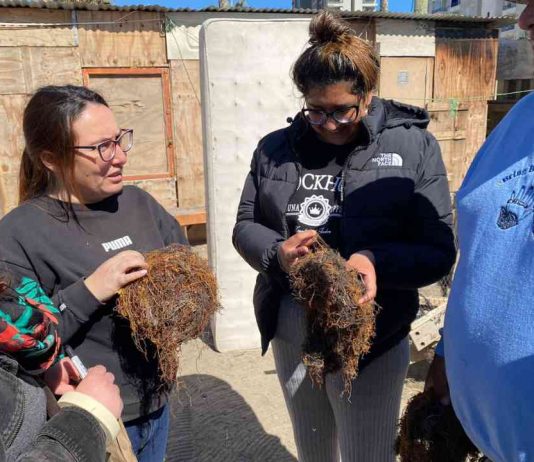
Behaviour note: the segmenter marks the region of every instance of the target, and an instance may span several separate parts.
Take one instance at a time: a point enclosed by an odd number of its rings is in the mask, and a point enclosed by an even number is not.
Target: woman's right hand
[[[291,266],[297,261],[299,257],[302,257],[309,252],[309,247],[315,242],[317,234],[316,230],[305,230],[307,231],[298,232],[282,243],[278,249],[278,258],[281,268],[286,272],[288,272]]]
[[[142,254],[136,251],[130,250],[121,252],[102,263],[92,274],[85,279],[85,283],[89,291],[101,302],[105,302],[117,294],[120,289],[130,283],[146,275],[148,266]]]
[[[89,396],[102,404],[112,413],[115,418],[119,419],[123,409],[123,402],[121,398],[119,388],[114,382],[114,375],[106,370],[105,366],[99,365],[89,369],[86,377],[75,387],[75,391]]]

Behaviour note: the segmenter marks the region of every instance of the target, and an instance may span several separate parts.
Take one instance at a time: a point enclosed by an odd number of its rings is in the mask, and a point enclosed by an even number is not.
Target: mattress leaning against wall
[[[256,272],[244,262],[232,246],[231,238],[242,187],[250,166],[251,157],[259,140],[269,132],[287,126],[287,117],[294,116],[300,108],[301,99],[290,78],[291,66],[307,44],[309,19],[252,20],[216,19],[204,22],[200,36],[200,55],[204,152],[208,222],[208,251],[210,263],[219,281],[223,311],[213,320],[212,327],[216,348],[220,351],[260,347],[260,340],[255,321],[252,300]]]

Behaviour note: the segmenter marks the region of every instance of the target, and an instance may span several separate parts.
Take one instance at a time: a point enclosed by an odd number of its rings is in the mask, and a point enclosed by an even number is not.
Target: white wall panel
[[[307,43],[309,19],[250,20],[214,19],[204,23],[200,36],[200,49],[203,113],[203,126],[206,190],[208,209],[208,249],[210,262],[218,278],[224,310],[215,319],[213,325],[216,346],[220,351],[260,347],[259,334],[255,322],[252,298],[256,272],[245,263],[232,246],[231,238],[242,187],[250,165],[252,154],[259,140],[269,132],[287,126],[286,118],[295,114],[300,109],[301,100],[290,79],[290,67]]]
[[[394,57],[399,56],[428,57],[435,56],[435,26],[433,22],[427,21],[401,20],[393,19],[376,19],[376,41],[380,51],[380,55]]]

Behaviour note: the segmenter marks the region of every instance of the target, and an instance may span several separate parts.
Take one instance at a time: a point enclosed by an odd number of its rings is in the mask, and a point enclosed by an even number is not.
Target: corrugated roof
[[[186,13],[190,12],[211,13],[265,13],[288,14],[315,14],[319,10],[311,9],[291,9],[235,7],[222,9],[217,7],[210,7],[202,9],[178,8],[168,8],[156,5],[135,5],[121,6],[105,4],[96,4],[81,2],[42,1],[14,0],[0,0],[0,8],[33,8],[79,10],[120,11],[146,11],[168,13],[166,12]],[[407,20],[418,20],[461,23],[478,23],[487,24],[492,23],[498,26],[514,23],[517,19],[511,16],[495,17],[476,17],[445,14],[434,14],[436,15],[370,11],[358,11],[354,12],[340,11],[343,18],[377,18]]]

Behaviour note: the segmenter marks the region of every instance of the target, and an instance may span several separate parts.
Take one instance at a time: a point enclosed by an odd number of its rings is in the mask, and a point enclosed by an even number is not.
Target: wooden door
[[[120,128],[132,128],[134,132],[134,146],[128,154],[128,162],[124,170],[126,182],[138,185],[149,192],[167,209],[176,209],[178,202],[176,186],[176,175],[174,163],[173,130],[172,126],[169,73],[167,68],[90,68],[83,71],[85,85],[99,92],[107,101],[114,113]]]
[[[432,97],[432,92],[434,65],[434,57],[381,57],[381,72],[379,90],[380,97],[387,99],[392,99],[412,105],[423,107]]]

